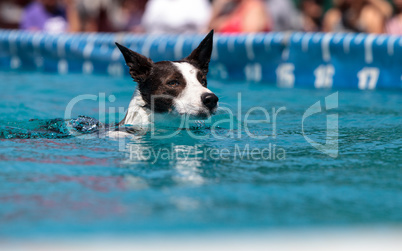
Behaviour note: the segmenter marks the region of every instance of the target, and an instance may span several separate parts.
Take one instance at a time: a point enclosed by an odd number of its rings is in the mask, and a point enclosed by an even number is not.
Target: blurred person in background
[[[402,35],[402,0],[393,0],[393,3],[395,7],[395,15],[387,22],[386,27],[386,32],[390,34],[397,35]]]
[[[77,0],[77,6],[81,24],[80,30],[86,32],[109,32],[114,31],[109,17],[111,16],[111,11],[116,9],[116,6],[119,4],[118,1],[108,0]]]
[[[216,32],[225,33],[245,33],[266,32],[272,30],[272,22],[266,10],[265,2],[261,0],[215,0],[213,3],[213,11],[210,23],[210,28],[216,30]]]
[[[302,30],[303,26],[300,22],[300,15],[299,11],[294,4],[294,2],[290,0],[266,0],[266,10],[272,20],[272,29],[276,31]]]
[[[207,31],[211,11],[209,0],[149,0],[145,9],[141,24],[145,32],[153,34],[170,33],[198,33]]]
[[[141,21],[144,14],[146,5],[148,1],[146,0],[120,0],[119,4],[112,13],[110,20],[112,24],[115,31],[127,31],[137,33],[145,32],[141,24]]]
[[[41,31],[55,34],[59,33],[68,32],[75,32],[79,30],[79,22],[75,2],[72,0],[56,1],[58,0],[38,0],[33,2],[25,8],[22,17],[20,28],[24,30],[37,31]]]
[[[302,30],[308,32],[316,32],[321,31],[322,27],[322,23],[324,11],[323,6],[323,0],[303,0],[300,2],[301,18]]]
[[[378,33],[384,32],[385,25],[385,21],[392,13],[391,7],[385,0],[335,0],[335,7],[328,11],[325,16],[323,26],[323,31],[328,32],[355,32]]]
[[[0,28],[16,29],[19,28],[21,20],[23,13],[24,7],[32,1],[30,0],[0,0]]]

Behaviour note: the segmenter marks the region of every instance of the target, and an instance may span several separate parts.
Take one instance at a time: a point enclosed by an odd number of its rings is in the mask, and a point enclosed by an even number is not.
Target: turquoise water
[[[221,106],[233,111],[237,127],[232,129],[224,122],[215,130],[207,123],[191,130],[180,130],[176,136],[162,140],[149,133],[139,133],[123,142],[103,137],[71,136],[63,120],[53,120],[63,118],[67,104],[76,96],[88,94],[106,98],[106,118],[99,117],[99,102],[92,100],[80,101],[73,109],[73,118],[83,114],[105,122],[116,122],[124,116],[117,108],[127,106],[135,87],[131,80],[101,76],[65,75],[51,75],[32,73],[2,72],[0,76],[0,236],[11,237],[88,234],[152,233],[206,231],[214,230],[225,231],[257,229],[371,226],[393,226],[402,224],[402,167],[401,160],[402,138],[402,101],[400,92],[378,90],[371,92],[348,90],[339,90],[339,105],[336,109],[315,114],[304,121],[304,134],[315,141],[324,145],[326,138],[326,120],[328,115],[339,114],[338,157],[334,158],[312,147],[302,134],[302,118],[307,109],[318,101],[325,105],[325,98],[336,91],[303,89],[279,89],[273,86],[260,84],[210,82],[210,88],[221,98]],[[257,106],[265,108],[270,114],[270,121],[249,123],[247,129],[242,124],[249,109]],[[150,151],[166,150],[172,156],[141,158],[133,154]],[[161,125],[156,130],[156,136],[172,132],[174,127]],[[262,110],[250,113],[249,119],[263,120]],[[258,159],[258,149],[271,153],[271,158]],[[273,125],[272,109],[285,108],[276,116],[276,130]],[[241,156],[237,152],[248,148],[256,151],[252,154]],[[227,120],[228,115],[221,113],[214,117],[214,121]],[[216,150],[224,151],[224,159],[210,153]],[[257,140],[253,135],[269,137]]]

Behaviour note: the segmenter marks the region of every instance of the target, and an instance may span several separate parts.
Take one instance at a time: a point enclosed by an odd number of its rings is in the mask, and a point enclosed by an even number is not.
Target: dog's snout
[[[204,105],[210,110],[211,110],[217,107],[217,106],[219,99],[215,94],[211,93],[204,93],[203,95],[202,93],[201,99]]]

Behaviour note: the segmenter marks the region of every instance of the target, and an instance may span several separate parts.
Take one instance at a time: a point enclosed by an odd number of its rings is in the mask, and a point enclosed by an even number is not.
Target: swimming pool
[[[195,233],[199,232],[270,229],[307,229],[319,227],[393,226],[402,224],[402,183],[402,168],[400,155],[402,146],[402,101],[400,92],[381,90],[373,91],[296,89],[292,91],[265,84],[238,82],[210,81],[210,87],[221,99],[222,106],[232,110],[239,127],[231,128],[223,124],[215,130],[217,135],[212,135],[212,128],[205,126],[180,131],[176,136],[163,140],[154,138],[150,133],[137,135],[134,139],[125,141],[122,148],[121,142],[107,138],[75,137],[60,138],[55,129],[50,134],[48,119],[63,118],[67,104],[75,97],[86,94],[104,98],[107,115],[102,122],[118,121],[124,114],[119,113],[117,107],[126,107],[136,85],[128,78],[74,74],[65,75],[30,72],[2,71],[0,75],[2,90],[0,94],[0,236],[14,238],[38,236],[59,236],[89,234]],[[338,115],[337,157],[333,157],[313,147],[305,137],[321,145],[325,145],[328,121],[330,115]],[[74,106],[72,117],[83,115],[99,118],[99,101],[87,99]],[[153,150],[164,149],[171,155],[164,157],[133,156],[133,152]],[[249,110],[257,105],[268,110],[270,122],[260,110],[249,113],[249,120],[266,120],[242,126]],[[319,100],[322,108],[329,105],[332,109],[303,118],[307,111]],[[156,135],[170,132],[172,127],[157,127]],[[274,128],[272,108],[279,110]],[[337,98],[337,107],[328,103],[328,97]],[[226,114],[218,114],[214,120],[227,120]],[[198,139],[192,136],[188,132],[204,137]],[[269,137],[258,140],[255,135]],[[52,128],[62,125],[55,123]]]

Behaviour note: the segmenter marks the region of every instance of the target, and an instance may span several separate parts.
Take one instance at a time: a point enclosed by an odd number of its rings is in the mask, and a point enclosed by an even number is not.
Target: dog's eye
[[[205,88],[207,85],[207,80],[205,79],[204,78],[201,82],[201,83]]]
[[[179,85],[179,82],[175,80],[173,81],[171,81],[166,84],[170,86],[172,87],[175,87]]]

